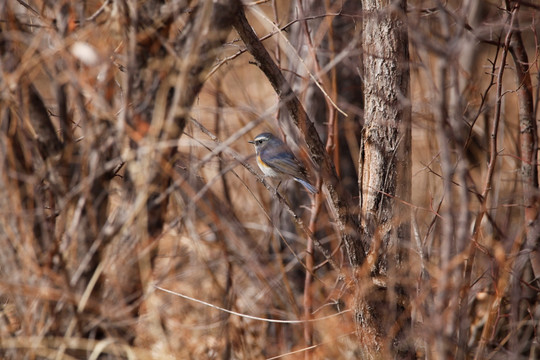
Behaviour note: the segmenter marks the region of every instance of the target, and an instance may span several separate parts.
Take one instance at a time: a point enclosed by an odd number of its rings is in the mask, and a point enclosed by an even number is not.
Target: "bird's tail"
[[[308,181],[298,178],[295,177],[294,180],[295,180],[303,185],[311,194],[315,194],[319,192],[318,189],[308,182]]]

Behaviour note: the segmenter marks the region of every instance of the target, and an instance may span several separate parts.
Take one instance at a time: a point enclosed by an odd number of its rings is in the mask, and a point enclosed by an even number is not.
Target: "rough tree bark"
[[[406,354],[410,354],[406,344],[398,339],[400,330],[389,334],[392,326],[406,328],[406,322],[396,323],[404,309],[403,297],[405,288],[398,277],[401,259],[410,239],[410,225],[407,208],[402,202],[410,201],[411,185],[411,133],[409,95],[409,59],[407,26],[405,21],[406,1],[374,0],[362,0],[363,28],[364,123],[360,153],[359,168],[361,219],[363,234],[372,244],[369,258],[374,284],[373,288],[357,295],[359,314],[358,331],[363,341],[365,358],[377,358],[389,351]]]

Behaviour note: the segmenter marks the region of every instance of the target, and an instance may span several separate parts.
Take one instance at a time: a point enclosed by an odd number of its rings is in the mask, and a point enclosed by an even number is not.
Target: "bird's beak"
[[[250,140],[251,141],[247,141],[249,142],[247,143],[254,144],[254,141]]]

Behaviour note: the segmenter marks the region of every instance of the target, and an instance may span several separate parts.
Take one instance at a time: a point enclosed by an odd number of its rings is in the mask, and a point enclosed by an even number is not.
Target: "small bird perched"
[[[306,171],[301,162],[295,157],[293,153],[285,143],[277,137],[271,133],[265,132],[256,136],[254,140],[248,142],[254,145],[256,152],[256,157],[258,166],[266,176],[280,179],[277,189],[283,180],[291,177],[296,181],[302,184],[310,193],[314,194],[320,191],[307,180]]]

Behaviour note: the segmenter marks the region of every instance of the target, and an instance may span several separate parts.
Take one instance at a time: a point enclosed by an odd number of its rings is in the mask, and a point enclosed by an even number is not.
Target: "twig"
[[[21,0],[17,0],[17,1],[20,5],[24,7],[28,10],[32,12],[33,14],[39,17],[40,15],[38,11],[37,11],[27,3],[25,1]]]
[[[306,260],[305,258],[306,270],[304,284],[304,317],[310,320],[313,308],[313,300],[312,281],[314,269],[314,256],[313,239],[309,237],[306,246]],[[316,233],[318,215],[319,215],[321,207],[321,194],[319,193],[314,196],[311,208],[311,217],[309,223],[309,229],[312,233]],[[308,347],[312,345],[313,341],[313,328],[310,324],[306,324],[304,328],[304,339]],[[307,352],[305,356],[309,356]]]
[[[311,315],[313,304],[312,281],[312,274],[314,270],[313,241],[309,238],[306,247],[306,270],[304,284],[304,310],[305,318],[309,319]],[[304,31],[304,37],[307,44],[312,63],[317,74],[321,74],[321,82],[328,83],[325,74],[321,73],[321,70],[311,38],[310,32],[306,21],[301,21],[301,25]],[[319,192],[313,199],[311,216],[309,224],[309,229],[313,234],[316,230],[316,222],[321,206],[321,198]],[[307,348],[313,344],[313,327],[308,322],[304,327],[304,338]],[[328,110],[333,114],[335,114],[333,103],[329,97],[325,94],[325,98]],[[300,17],[305,18],[302,1],[297,1],[297,7]],[[311,352],[306,351],[305,356],[306,360],[311,358]],[[329,132],[328,142],[332,142],[333,138],[333,131],[331,136]],[[330,117],[330,122],[333,126],[335,115]],[[307,67],[303,60],[299,57],[300,61]]]
[[[326,316],[320,318],[305,320],[286,320],[265,318],[249,315],[226,309],[210,303],[170,290],[154,285],[155,288],[162,291],[185,299],[207,306],[224,312],[244,318],[249,319],[266,322],[272,323],[295,324],[303,324],[307,322],[316,322],[326,320],[349,312],[352,310],[344,310],[335,314]]]
[[[111,1],[112,0],[105,0],[98,10],[96,10],[96,12],[87,18],[86,17],[86,21],[93,21],[100,15],[104,12],[104,11]]]
[[[282,354],[265,359],[268,360],[273,360],[282,358],[291,355],[297,354],[306,351],[314,349],[318,347],[323,346],[330,343],[334,343],[337,340],[350,336],[355,334],[351,332],[352,333],[345,334],[335,339],[321,343],[317,344],[301,349]]]
[[[303,21],[313,20],[326,17],[341,15],[338,13],[333,14],[331,13],[325,13],[325,14],[309,16],[304,18],[300,18],[294,19],[289,22],[283,26],[275,29],[269,33],[259,38],[261,42],[266,40],[277,34],[282,32],[288,29],[289,27],[298,22]],[[212,69],[207,76],[207,78],[211,77],[221,66],[230,61],[236,58],[244,53],[249,50],[246,48],[242,48],[234,54],[224,58],[215,65]]]
[[[300,62],[304,67],[306,71],[315,84],[320,90],[324,96],[327,101],[339,112],[346,117],[348,117],[348,114],[339,108],[337,104],[334,101],[327,93],[317,78],[321,76],[318,72],[315,76],[310,70],[300,55],[299,55],[297,50],[283,34],[280,31],[279,33],[284,41],[288,46],[290,50],[294,52]],[[270,24],[277,32],[279,29],[276,24],[269,20],[262,12],[258,10],[254,10],[255,14],[256,13]]]

